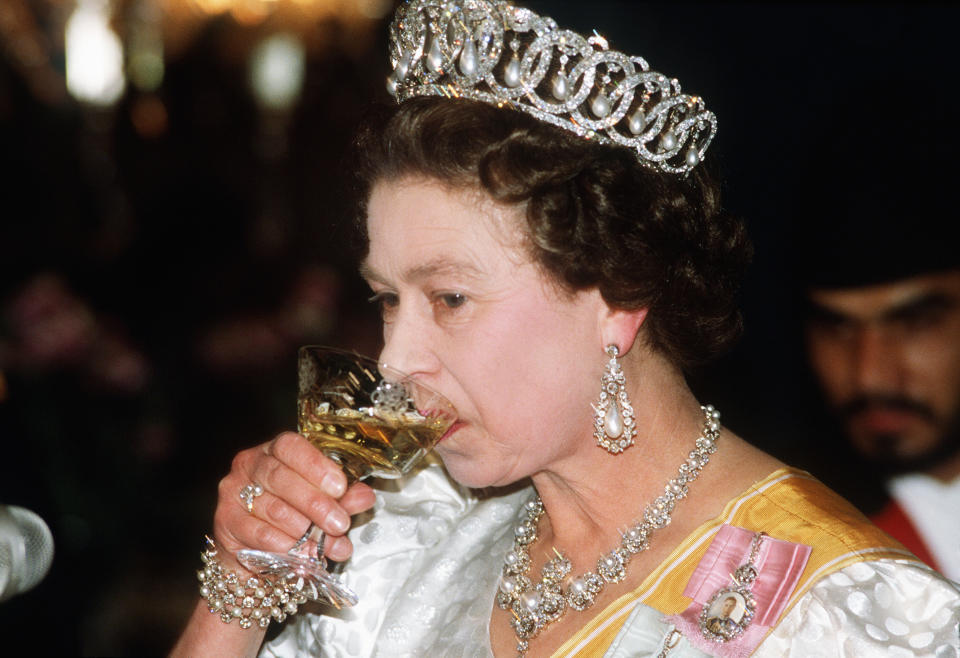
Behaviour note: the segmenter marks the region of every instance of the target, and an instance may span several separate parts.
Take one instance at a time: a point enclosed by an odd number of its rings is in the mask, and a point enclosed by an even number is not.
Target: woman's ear
[[[627,354],[634,344],[641,327],[647,315],[649,309],[645,307],[640,309],[632,310],[617,309],[608,307],[601,321],[601,334],[603,341],[601,348],[605,350],[607,346],[612,344],[618,346],[620,356]]]

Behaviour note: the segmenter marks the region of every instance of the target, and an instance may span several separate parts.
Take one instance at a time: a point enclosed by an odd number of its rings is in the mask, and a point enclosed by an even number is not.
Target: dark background
[[[113,108],[98,111],[78,103],[17,59],[16,30],[0,35],[0,219],[0,502],[37,511],[52,527],[57,553],[51,573],[35,590],[0,604],[0,653],[118,655],[166,653],[194,604],[199,550],[215,504],[216,486],[235,452],[294,425],[294,349],[299,343],[320,342],[376,352],[378,323],[352,267],[343,226],[350,210],[340,173],[341,159],[358,116],[370,101],[386,102],[385,22],[372,21],[356,34],[331,21],[298,27],[309,44],[305,89],[289,116],[273,115],[258,106],[246,83],[246,58],[254,42],[275,27],[269,18],[253,27],[223,16],[206,21],[167,61],[163,85],[151,94],[131,88]],[[823,414],[802,362],[795,268],[804,258],[792,240],[799,197],[818,194],[808,181],[825,158],[848,158],[852,170],[871,164],[841,146],[847,135],[873,133],[880,139],[910,139],[909,128],[892,130],[903,107],[921,104],[957,107],[954,41],[960,10],[939,5],[661,4],[599,1],[525,3],[582,33],[598,27],[616,50],[642,54],[654,69],[676,77],[718,115],[720,130],[709,152],[723,171],[727,209],[748,219],[757,254],[741,297],[747,329],[736,351],[691,379],[702,400],[716,403],[729,427],[776,455],[817,474],[866,509],[875,502],[876,480],[851,458]],[[55,27],[64,2],[26,1],[49,45],[49,66],[62,74],[63,54]],[[884,80],[884,93],[858,94],[859,79]]]

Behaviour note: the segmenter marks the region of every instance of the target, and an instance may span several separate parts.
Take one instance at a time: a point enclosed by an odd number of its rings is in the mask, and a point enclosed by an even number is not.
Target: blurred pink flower
[[[45,272],[26,283],[2,309],[11,331],[6,341],[0,341],[0,365],[12,371],[47,372],[63,369],[75,370],[89,378],[91,384],[113,392],[134,393],[141,391],[149,381],[150,366],[145,356],[129,344],[119,324],[98,318],[89,304],[75,295],[59,275]]]
[[[12,366],[25,369],[40,370],[79,363],[86,355],[96,338],[97,328],[95,319],[91,309],[72,294],[59,276],[52,274],[42,274],[30,281],[12,299],[5,310],[11,330],[13,349],[7,357],[13,359]]]
[[[281,362],[301,344],[328,335],[334,323],[340,285],[339,277],[335,271],[327,267],[311,266],[301,272],[277,309],[271,313],[241,315],[213,325],[197,340],[200,360],[213,370],[221,372],[233,372],[269,368]]]
[[[214,326],[200,338],[198,349],[200,359],[211,369],[223,372],[231,372],[253,368],[268,367],[282,358],[287,346],[282,334],[276,329],[273,318],[266,316],[251,316],[232,319]]]
[[[284,302],[279,314],[279,320],[284,332],[292,342],[298,344],[308,337],[323,335],[329,332],[333,324],[340,291],[340,281],[338,273],[333,269],[312,265],[301,272]]]

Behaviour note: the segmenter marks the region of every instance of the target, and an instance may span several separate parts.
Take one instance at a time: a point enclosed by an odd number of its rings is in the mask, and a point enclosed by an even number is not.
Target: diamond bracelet
[[[297,612],[298,606],[307,602],[307,597],[292,585],[283,581],[277,583],[266,577],[249,577],[244,584],[235,572],[226,570],[217,558],[217,549],[214,540],[207,535],[205,549],[200,555],[205,567],[197,572],[201,597],[206,600],[211,613],[219,613],[221,621],[230,625],[236,619],[240,628],[247,629],[257,625],[264,630],[273,618],[280,622]]]

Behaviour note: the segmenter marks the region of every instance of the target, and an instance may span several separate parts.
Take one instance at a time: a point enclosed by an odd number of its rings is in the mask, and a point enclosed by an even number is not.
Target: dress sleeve
[[[784,656],[820,657],[889,655],[894,656],[935,656],[941,658],[960,656],[960,638],[957,633],[960,620],[960,588],[930,568],[915,562],[896,560],[879,560],[854,564],[825,577],[801,598],[753,655],[761,657]]]

